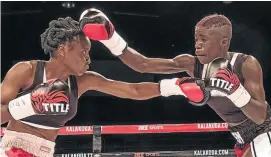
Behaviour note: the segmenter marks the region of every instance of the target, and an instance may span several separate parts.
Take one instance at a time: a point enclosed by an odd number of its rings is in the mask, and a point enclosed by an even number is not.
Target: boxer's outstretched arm
[[[249,56],[242,66],[242,72],[245,80],[244,85],[245,88],[249,93],[251,95],[251,99],[249,103],[241,108],[242,112],[249,118],[255,122],[255,123],[260,124],[264,122],[266,118],[267,109],[267,105],[265,101],[265,93],[263,85],[263,77],[261,65],[259,63],[254,57],[250,56]]]
[[[122,62],[134,70],[139,72],[146,73],[157,73],[168,74],[189,71],[193,71],[193,69],[195,62],[195,58],[191,55],[187,54],[179,55],[172,59],[154,58],[149,58],[144,56],[132,48],[128,46],[124,51],[119,57]]]
[[[125,82],[112,80],[108,79],[101,75],[95,72],[86,72],[83,76],[77,77],[78,87],[78,94],[79,96],[83,94],[85,92],[89,90],[93,90],[98,91],[115,96],[122,98],[132,99],[137,100],[142,100],[160,96],[160,92],[158,83],[142,82],[144,83],[127,83]]]
[[[1,124],[3,124],[7,122],[12,119],[13,119],[8,111],[8,103],[16,97],[20,89],[24,87],[26,84],[26,82],[29,82],[29,78],[31,78],[32,72],[32,65],[31,67],[30,63],[24,62],[20,62],[12,67],[8,72],[5,77],[2,83],[1,84]]]
[[[99,10],[92,8],[86,10],[81,14],[79,22],[82,30],[86,36],[93,40],[97,40],[104,44],[110,51],[113,55],[118,56],[122,61],[124,63],[136,71],[144,73],[157,73],[168,74],[181,72],[186,71],[191,73],[193,71],[193,67],[195,60],[193,56],[187,54],[178,56],[172,59],[152,58],[148,58],[139,53],[130,47],[126,48],[127,44],[125,40],[116,32],[113,25],[107,16]],[[96,25],[99,24],[99,27]]]
[[[108,79],[101,75],[95,72],[90,72],[90,71],[77,78],[78,88],[78,93],[79,97],[85,92],[89,90],[94,90],[109,94],[117,97],[136,100],[144,100],[149,99],[160,96],[169,97],[167,96],[178,95],[185,96],[192,103],[196,105],[200,105],[207,102],[209,98],[209,94],[204,91],[196,82],[197,79],[190,77],[179,78],[165,79],[161,80],[158,85],[158,83],[148,82],[134,83],[130,83],[119,81],[112,80]]]

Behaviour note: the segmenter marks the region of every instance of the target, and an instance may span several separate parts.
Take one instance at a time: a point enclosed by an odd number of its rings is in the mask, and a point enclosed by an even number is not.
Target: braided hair
[[[81,35],[79,36],[84,36],[84,34],[79,27],[79,23],[71,18],[72,17],[68,17],[64,18],[59,18],[56,20],[52,20],[49,24],[49,28],[46,29],[44,33],[41,34],[41,46],[45,53],[46,54],[50,53],[51,57],[55,56],[55,51],[60,44],[65,44],[65,42],[70,41],[72,41],[74,36]]]

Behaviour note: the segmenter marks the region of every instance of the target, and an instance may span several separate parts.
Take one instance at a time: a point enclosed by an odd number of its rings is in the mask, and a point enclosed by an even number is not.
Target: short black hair
[[[79,22],[74,20],[70,17],[65,17],[67,18],[59,18],[56,20],[52,20],[49,24],[49,28],[46,29],[44,33],[41,34],[41,45],[42,49],[44,49],[45,54],[49,54],[48,53],[53,57],[55,54],[54,55],[55,50],[60,44],[64,44],[66,41],[70,41],[73,40],[73,37],[78,35],[83,36],[85,36],[83,32],[81,30],[79,26]]]

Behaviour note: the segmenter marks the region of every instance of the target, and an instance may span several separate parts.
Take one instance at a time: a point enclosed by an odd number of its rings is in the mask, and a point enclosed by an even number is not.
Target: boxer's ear
[[[221,39],[221,45],[226,46],[228,46],[229,42],[229,39],[225,37]]]
[[[227,50],[229,49],[230,42],[229,38],[225,37],[223,37],[220,42],[220,44],[222,48],[222,49]]]
[[[64,44],[60,44],[57,49],[58,56],[59,55],[63,57],[65,56],[65,53],[66,49]]]

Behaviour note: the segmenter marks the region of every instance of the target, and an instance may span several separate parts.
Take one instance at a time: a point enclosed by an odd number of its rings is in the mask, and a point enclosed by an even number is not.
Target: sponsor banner
[[[217,150],[194,150],[194,156],[223,156],[234,155],[234,152],[232,150],[224,149],[221,149]]]
[[[105,126],[101,126],[102,130],[101,131],[102,134],[131,134],[152,133],[171,133],[192,132],[213,132],[224,131],[228,131],[228,127],[227,123],[195,123],[191,124],[163,124],[141,125],[119,125]],[[66,126],[59,129],[59,135],[88,135],[93,133],[93,126]],[[1,128],[1,135],[5,134],[4,133],[5,128]]]
[[[159,156],[164,157],[170,156],[181,157],[185,157],[204,156],[210,156],[214,157],[218,156],[232,157],[236,157],[235,153],[234,155],[234,150],[230,149],[219,149],[217,150],[198,150],[178,151],[171,151],[151,152],[130,152],[110,153],[102,153],[99,155],[97,154],[93,155],[92,153],[83,153],[63,154],[55,154],[54,157],[110,157],[114,156],[123,157],[155,157]]]
[[[70,154],[55,154],[54,157],[94,157],[92,153],[72,153]]]

